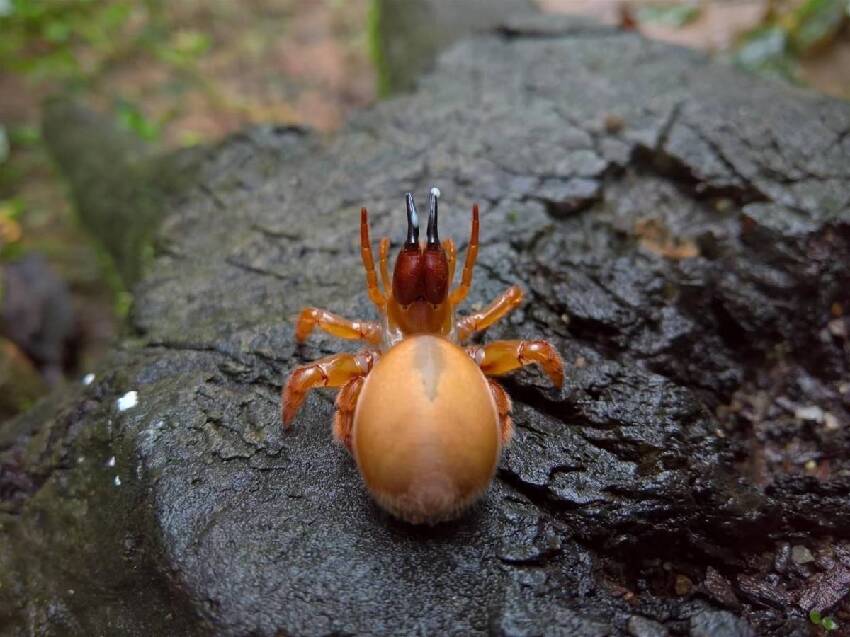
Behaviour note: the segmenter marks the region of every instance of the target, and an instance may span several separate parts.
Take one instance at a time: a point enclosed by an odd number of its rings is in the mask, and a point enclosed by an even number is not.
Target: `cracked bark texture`
[[[850,105],[743,75],[690,52],[598,26],[532,15],[452,47],[414,92],[363,112],[330,141],[289,129],[259,128],[234,137],[205,155],[195,185],[172,200],[155,242],[156,258],[137,287],[130,333],[89,386],[43,404],[2,432],[0,622],[9,635],[396,635],[400,634],[593,635],[815,635],[807,611],[840,612],[850,560],[848,343],[833,323],[850,290]],[[555,392],[536,371],[518,373],[505,383],[515,404],[516,437],[484,502],[459,521],[431,529],[406,526],[383,515],[366,495],[352,459],[331,441],[332,394],[313,391],[290,432],[279,425],[279,391],[284,374],[303,361],[354,347],[320,335],[296,349],[290,319],[307,303],[351,317],[371,317],[357,246],[358,207],[369,206],[375,237],[404,238],[403,192],[442,188],[442,235],[465,241],[472,202],[482,203],[482,245],[469,305],[483,304],[514,282],[527,288],[528,302],[484,338],[545,337],[558,347],[568,364],[564,389]],[[788,439],[831,459],[830,471],[814,476],[774,458]],[[639,231],[648,218],[669,238],[694,244],[695,255],[673,260]],[[840,426],[826,429],[792,414],[812,402],[835,416]],[[791,545],[808,545],[819,559],[800,565],[788,558]],[[138,392],[139,405],[119,413],[114,401],[130,389]]]

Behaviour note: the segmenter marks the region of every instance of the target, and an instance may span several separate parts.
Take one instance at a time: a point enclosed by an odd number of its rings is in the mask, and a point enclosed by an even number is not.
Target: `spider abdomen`
[[[443,521],[455,517],[484,493],[493,477],[501,450],[498,413],[488,382],[480,369],[464,350],[443,338],[427,335],[406,338],[383,355],[367,377],[357,404],[352,432],[352,450],[367,487],[379,504],[396,516],[414,523]]]

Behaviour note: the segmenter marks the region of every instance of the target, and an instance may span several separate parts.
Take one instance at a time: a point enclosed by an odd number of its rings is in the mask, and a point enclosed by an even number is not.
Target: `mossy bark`
[[[80,221],[112,258],[125,286],[130,287],[138,281],[145,262],[150,260],[153,251],[151,241],[166,210],[165,202],[192,181],[196,150],[163,154],[155,147],[143,142],[130,132],[121,129],[110,119],[86,108],[76,101],[56,97],[44,103],[43,132],[48,149],[68,182]]]

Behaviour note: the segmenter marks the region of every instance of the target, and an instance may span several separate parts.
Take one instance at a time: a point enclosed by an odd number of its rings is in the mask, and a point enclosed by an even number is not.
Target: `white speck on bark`
[[[128,392],[119,398],[117,402],[117,407],[119,412],[123,412],[136,406],[138,401],[138,395],[137,391],[133,390]]]

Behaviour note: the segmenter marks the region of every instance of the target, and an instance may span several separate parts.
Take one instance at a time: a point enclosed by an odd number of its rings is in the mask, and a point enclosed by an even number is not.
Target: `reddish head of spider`
[[[451,328],[451,307],[448,302],[449,274],[448,257],[438,237],[438,202],[436,189],[432,189],[429,202],[429,215],[425,241],[422,245],[419,240],[419,220],[412,194],[408,193],[406,197],[407,211],[407,233],[405,242],[398,254],[392,280],[392,301],[388,307],[389,318],[405,333],[443,333]]]
[[[408,228],[406,240],[397,257],[392,283],[393,297],[399,304],[405,307],[417,302],[424,302],[433,305],[440,305],[446,301],[449,283],[448,278],[448,261],[445,251],[439,241],[438,230],[438,207],[436,194],[432,191],[429,204],[429,217],[424,246],[420,244],[418,218],[412,193],[406,195]]]

